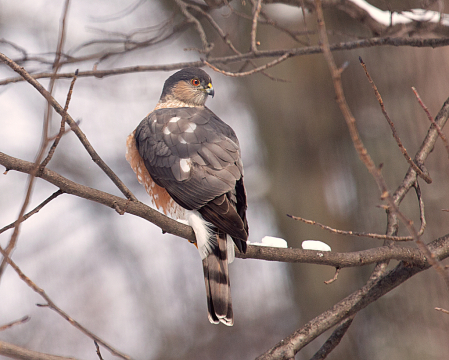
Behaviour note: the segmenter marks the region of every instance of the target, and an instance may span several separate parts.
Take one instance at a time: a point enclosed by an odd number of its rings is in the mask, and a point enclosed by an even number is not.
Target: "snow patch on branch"
[[[249,243],[252,245],[261,246],[266,246],[282,248],[287,248],[287,241],[281,238],[269,236],[266,236],[262,238],[261,242],[254,242]]]
[[[372,18],[378,22],[386,26],[393,26],[393,25],[409,23],[413,21],[439,23],[446,26],[449,26],[449,16],[439,12],[421,9],[413,9],[409,11],[403,11],[400,13],[381,10],[363,0],[349,0],[369,13]]]
[[[325,243],[320,241],[312,240],[306,240],[302,242],[302,248],[306,250],[329,251],[331,251],[331,247]]]

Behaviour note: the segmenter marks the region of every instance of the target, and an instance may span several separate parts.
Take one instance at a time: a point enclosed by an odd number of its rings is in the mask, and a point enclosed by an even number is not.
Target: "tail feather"
[[[233,325],[233,317],[232,304],[228,266],[227,251],[227,236],[225,233],[218,231],[217,238],[218,246],[214,247],[211,253],[206,256],[203,260],[203,267],[206,290],[208,310],[208,318],[211,323],[217,323],[221,322],[226,325],[231,326]]]

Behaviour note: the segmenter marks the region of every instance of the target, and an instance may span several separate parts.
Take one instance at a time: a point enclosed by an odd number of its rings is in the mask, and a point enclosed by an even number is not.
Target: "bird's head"
[[[161,95],[160,102],[175,101],[179,101],[189,106],[204,106],[208,95],[214,96],[214,89],[213,89],[210,76],[204,71],[198,68],[185,68],[171,75],[165,82],[163,90]]]

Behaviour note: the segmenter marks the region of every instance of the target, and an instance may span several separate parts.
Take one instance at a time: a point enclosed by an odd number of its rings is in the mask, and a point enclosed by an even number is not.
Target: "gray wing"
[[[164,187],[175,201],[185,208],[191,210],[199,210],[205,218],[219,228],[232,236],[243,240],[247,239],[246,208],[246,196],[243,184],[243,170],[237,137],[232,129],[207,108],[171,108],[153,111],[137,127],[135,135],[137,148],[151,177],[160,186]]]

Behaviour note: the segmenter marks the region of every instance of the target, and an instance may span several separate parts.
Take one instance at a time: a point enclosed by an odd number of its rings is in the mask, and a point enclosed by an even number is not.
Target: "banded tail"
[[[221,231],[216,234],[218,245],[213,247],[211,253],[206,256],[202,261],[206,289],[209,321],[216,324],[220,322],[228,326],[232,326],[234,321],[233,316],[231,293],[228,266],[228,259],[233,257],[233,241],[229,239],[232,250],[227,248],[227,235]]]

